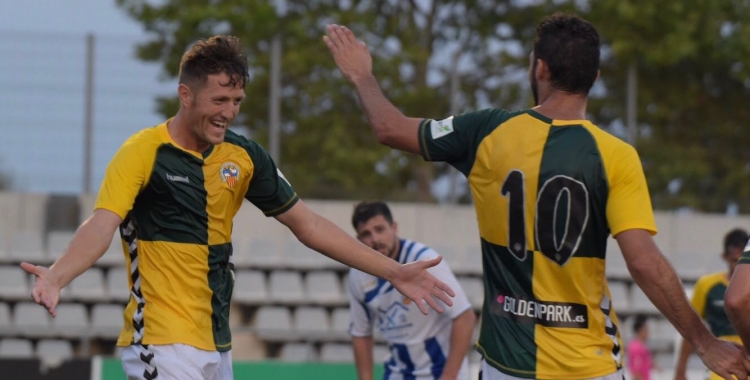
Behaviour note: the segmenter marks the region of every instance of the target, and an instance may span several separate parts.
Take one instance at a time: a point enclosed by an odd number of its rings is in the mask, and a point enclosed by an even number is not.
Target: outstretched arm
[[[443,312],[442,307],[437,303],[436,298],[451,306],[452,302],[450,298],[455,295],[451,288],[428,273],[426,269],[435,266],[441,261],[441,257],[429,260],[418,261],[403,265],[367,247],[349,235],[327,219],[312,211],[300,200],[292,208],[275,218],[289,228],[298,240],[310,248],[349,266],[389,281],[404,295],[413,300],[424,314],[428,314],[427,304],[438,312]]]
[[[59,300],[61,289],[90,267],[102,256],[109,246],[115,230],[122,221],[118,215],[105,209],[97,209],[92,216],[79,227],[66,250],[50,268],[39,266],[24,262],[21,266],[25,271],[36,276],[36,280],[32,292],[32,296],[35,302],[45,307],[53,317],[56,316],[56,306]]]
[[[372,59],[365,44],[357,40],[353,33],[347,27],[336,25],[327,25],[327,31],[328,35],[323,38],[342,74],[354,85],[364,113],[372,128],[379,142],[392,148],[420,155],[420,150],[418,138],[418,128],[423,119],[407,117],[388,100],[382,92],[372,72]]]
[[[652,302],[675,327],[688,343],[692,345],[707,367],[725,379],[731,379],[732,374],[744,380],[750,371],[750,360],[732,344],[720,341],[710,333],[688,301],[679,278],[671,265],[658,249],[648,231],[641,229],[630,229],[622,232],[615,236],[623,254],[628,268],[634,280]]]

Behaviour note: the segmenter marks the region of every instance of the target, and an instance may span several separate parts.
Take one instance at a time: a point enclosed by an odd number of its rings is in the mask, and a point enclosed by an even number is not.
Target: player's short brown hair
[[[202,86],[209,75],[224,73],[228,75],[231,80],[225,86],[237,86],[244,87],[249,78],[247,58],[242,53],[242,44],[238,37],[223,35],[217,35],[206,39],[198,40],[183,56],[180,63],[179,83],[196,86]]]

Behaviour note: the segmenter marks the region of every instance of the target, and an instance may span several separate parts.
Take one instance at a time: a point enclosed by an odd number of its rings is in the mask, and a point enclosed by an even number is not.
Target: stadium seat
[[[331,337],[334,339],[342,340],[350,338],[349,331],[349,327],[351,323],[350,313],[348,308],[337,308],[333,310],[331,318],[332,322],[331,327]]]
[[[462,257],[463,263],[461,267],[464,273],[475,275],[483,275],[483,261],[481,249],[479,245],[472,245],[474,244],[466,246],[465,251]]]
[[[27,279],[28,277],[25,271],[18,266],[0,266],[0,294],[4,300],[29,300],[31,292]]]
[[[18,339],[6,338],[1,340],[0,341],[0,358],[25,359],[33,358],[34,353],[31,341],[24,339]]]
[[[130,292],[127,269],[124,267],[114,267],[109,269],[106,280],[107,286],[107,299],[111,301],[120,302],[128,302],[130,298]]]
[[[286,241],[284,245],[285,263],[287,266],[295,269],[309,270],[330,268],[334,266],[335,261],[307,247],[297,240],[292,238]]]
[[[306,275],[304,283],[304,288],[306,292],[306,299],[319,305],[332,306],[344,304],[346,300],[343,296],[341,291],[339,279],[335,273],[331,271],[317,271],[310,272]]]
[[[463,266],[464,264],[464,252],[454,245],[452,244],[436,244],[428,246],[431,248],[439,255],[441,255],[445,261],[454,273],[465,273]],[[414,257],[413,253],[410,257]],[[424,257],[420,258],[423,259]]]
[[[659,313],[658,310],[648,298],[642,290],[638,286],[634,286],[631,290],[631,310],[636,313],[657,314]]]
[[[628,314],[630,311],[630,299],[627,284],[623,282],[619,281],[609,281],[609,286],[611,297],[612,302],[614,306],[614,310],[618,313],[624,314]]]
[[[109,339],[114,339],[118,337],[123,326],[124,320],[124,307],[120,305],[110,304],[97,304],[92,308],[91,321],[91,331],[94,336]]]
[[[295,271],[272,271],[269,278],[270,301],[273,302],[295,304],[304,302],[304,295],[301,274]]]
[[[282,266],[284,256],[279,241],[275,239],[257,238],[241,238],[233,242],[233,261],[235,265],[241,268],[248,267],[260,269],[276,269]]]
[[[624,258],[619,248],[619,246],[616,240],[610,236],[607,241],[605,274],[608,278],[620,280],[629,280],[631,277]]]
[[[36,356],[44,363],[51,366],[56,366],[60,364],[64,361],[73,358],[73,348],[71,342],[67,340],[41,340],[37,343]]]
[[[55,335],[73,339],[89,335],[89,322],[87,312],[85,306],[81,304],[65,303],[67,304],[59,304],[57,308],[57,316],[51,320],[52,328]]]
[[[105,301],[107,297],[104,281],[104,275],[102,269],[95,267],[91,267],[73,280],[68,286],[70,290],[70,298],[86,302],[98,302]]]
[[[39,231],[20,231],[13,234],[11,256],[14,261],[27,261],[39,264],[47,264],[52,262],[44,248],[43,234]]]
[[[3,221],[4,220],[0,219],[0,263],[8,263],[12,261],[11,253],[10,234],[7,228],[3,226]]]
[[[70,243],[75,232],[67,231],[53,231],[47,234],[47,256],[53,261],[60,257],[64,252],[67,248]]]
[[[457,278],[457,279],[472,306],[472,308],[477,309],[481,308],[484,300],[484,290],[482,280],[478,278],[474,277],[467,277],[463,276]]]
[[[123,242],[120,235],[119,230],[117,230],[114,235],[107,250],[99,259],[96,264],[99,266],[109,267],[110,266],[126,266],[125,255],[123,249]]]
[[[333,343],[324,343],[321,348],[320,361],[330,363],[348,363],[354,361],[353,347],[349,344]]]
[[[51,318],[46,309],[38,304],[30,302],[20,302],[15,305],[13,316],[13,324],[16,332],[23,336],[33,338],[48,337],[53,335],[51,324]]]
[[[291,314],[288,308],[284,307],[270,306],[263,306],[258,309],[253,327],[259,337],[264,340],[271,341],[283,341],[296,340],[298,336],[292,327],[292,321]]]
[[[264,304],[268,299],[268,294],[265,276],[262,271],[244,270],[237,270],[235,273],[235,282],[233,296],[234,300],[240,303],[253,305],[258,304]]]
[[[313,362],[318,361],[317,354],[313,346],[307,343],[287,343],[282,347],[279,359],[284,362]]]
[[[311,340],[318,340],[330,338],[330,324],[327,313],[324,308],[316,307],[298,307],[295,312],[295,329],[299,336]]]
[[[387,359],[390,354],[390,350],[386,345],[380,344],[375,344],[373,347],[373,356],[374,362],[376,366],[381,364]],[[472,349],[471,351],[476,351]]]
[[[649,320],[650,328],[650,337],[651,335],[650,344],[655,351],[672,351],[676,348],[675,344],[679,338],[679,334],[674,326],[665,318],[658,318]]]
[[[12,319],[11,318],[10,308],[8,304],[0,301],[0,336],[12,335],[13,331]]]

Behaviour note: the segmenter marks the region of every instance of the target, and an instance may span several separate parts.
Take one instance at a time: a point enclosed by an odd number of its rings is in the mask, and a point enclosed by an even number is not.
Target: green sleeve
[[[245,147],[254,165],[253,173],[247,193],[245,194],[245,198],[261,210],[267,216],[274,216],[282,214],[291,208],[299,199],[292,187],[275,164],[267,151],[254,141],[246,140]]]
[[[418,133],[421,153],[424,159],[428,161],[445,161],[456,168],[467,176],[471,170],[476,156],[476,151],[482,140],[498,126],[509,118],[509,112],[499,109],[484,109],[471,112],[441,120],[425,119],[420,125]]]
[[[738,263],[739,264],[750,264],[750,249],[746,248],[739,260]]]

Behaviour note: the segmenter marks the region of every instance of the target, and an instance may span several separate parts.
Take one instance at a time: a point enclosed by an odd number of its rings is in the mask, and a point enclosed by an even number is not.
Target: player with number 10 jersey
[[[644,229],[656,234],[656,228],[645,178],[636,149],[585,120],[552,120],[532,110],[509,112],[499,109],[486,109],[438,121],[425,119],[418,128],[421,153],[428,161],[446,161],[466,175],[473,195],[481,239],[485,294],[480,335],[477,347],[489,365],[506,374],[526,378],[553,378],[562,373],[580,378],[592,378],[614,373],[622,367],[622,342],[605,275],[605,255],[608,236],[630,229]]]

